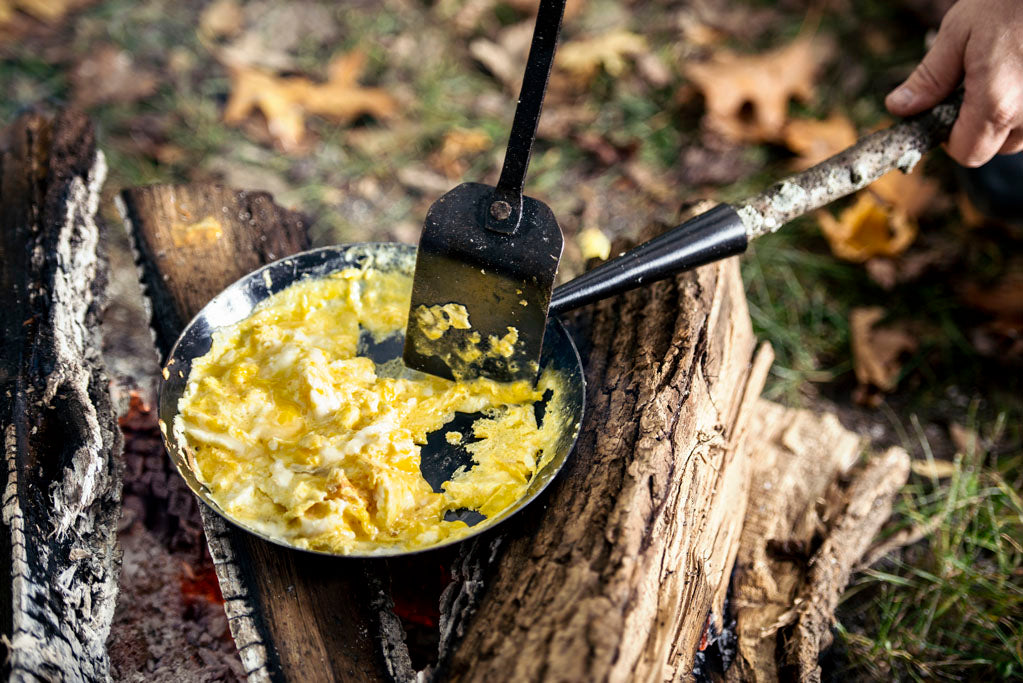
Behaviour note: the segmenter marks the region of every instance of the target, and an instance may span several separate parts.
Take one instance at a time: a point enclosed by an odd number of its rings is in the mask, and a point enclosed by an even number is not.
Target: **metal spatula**
[[[541,201],[521,195],[564,12],[565,0],[541,0],[528,59],[501,175],[496,187],[478,183],[462,183],[436,201],[429,209],[419,243],[403,358],[408,367],[448,378],[488,377],[500,381],[535,380],[552,289],[563,247],[563,236],[551,209]]]

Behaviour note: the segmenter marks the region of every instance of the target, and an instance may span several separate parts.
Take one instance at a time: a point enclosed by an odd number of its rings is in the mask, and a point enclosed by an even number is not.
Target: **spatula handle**
[[[490,209],[487,213],[487,227],[500,232],[513,233],[517,227],[521,217],[522,195],[525,177],[528,167],[559,36],[566,0],[540,0],[533,36],[501,174]]]

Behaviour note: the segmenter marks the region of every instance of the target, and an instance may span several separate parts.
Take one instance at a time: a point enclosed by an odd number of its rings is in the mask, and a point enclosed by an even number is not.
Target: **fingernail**
[[[912,90],[905,86],[900,86],[890,93],[887,98],[888,104],[893,107],[898,108],[905,108],[912,104],[913,100],[915,99],[915,95]]]

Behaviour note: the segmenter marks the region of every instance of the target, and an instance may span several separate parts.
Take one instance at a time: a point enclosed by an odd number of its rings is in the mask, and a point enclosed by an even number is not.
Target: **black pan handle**
[[[617,258],[607,262],[556,288],[552,296],[549,311],[552,315],[577,308],[597,300],[607,298],[628,290],[663,279],[684,271],[744,252],[748,243],[747,230],[741,218],[730,205],[721,204],[687,221],[656,238],[636,247]]]
[[[566,0],[540,0],[533,36],[501,175],[486,217],[488,229],[504,233],[514,233],[518,226],[521,216],[523,188],[556,49],[565,7]]]

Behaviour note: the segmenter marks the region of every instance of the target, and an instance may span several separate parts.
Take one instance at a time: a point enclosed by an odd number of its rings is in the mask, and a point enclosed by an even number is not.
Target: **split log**
[[[726,672],[728,681],[820,680],[819,655],[830,643],[834,611],[850,577],[891,512],[892,500],[909,475],[909,456],[899,447],[870,459],[866,467],[847,485],[843,485],[862,451],[862,438],[842,426],[835,415],[785,407],[762,399],[756,408],[749,434],[758,445],[753,458],[753,484],[731,587],[739,646],[735,662]]]
[[[454,549],[383,562],[316,557],[272,545],[227,525],[206,509],[203,518],[239,650],[252,680],[423,679],[618,679],[630,674],[678,679],[688,672],[711,612],[720,617],[745,508],[750,474],[744,433],[772,357],[768,348],[751,364],[754,341],[735,259],[600,304],[571,321],[587,361],[588,409],[575,453],[545,497],[508,523]],[[136,245],[142,276],[152,301],[160,351],[165,355],[184,322],[226,285],[257,266],[306,247],[300,219],[274,206],[266,195],[241,193],[209,186],[136,188],[122,193],[121,210]],[[413,666],[393,591],[442,562],[454,577],[441,598],[438,657],[425,671]]]
[[[7,650],[6,667],[12,680],[109,680],[106,642],[114,609],[120,557],[116,547],[116,529],[120,508],[119,435],[101,362],[98,323],[105,292],[105,262],[98,252],[99,232],[95,216],[106,169],[103,155],[97,151],[91,126],[84,116],[66,113],[51,119],[37,114],[24,117],[6,131],[0,155],[0,279],[6,300],[0,310],[4,341],[0,353],[0,423],[3,431],[5,479],[0,548],[4,579],[0,584],[0,620]]]
[[[766,346],[750,365],[755,345],[736,259],[730,259],[600,304],[574,326],[576,338],[587,339],[588,404],[579,444],[545,504],[508,531],[504,548],[473,617],[464,624],[465,638],[454,648],[449,668],[452,678],[468,680],[677,680],[688,676],[708,621],[718,628],[745,510],[749,481],[749,453],[745,442],[746,426],[774,356]]]

